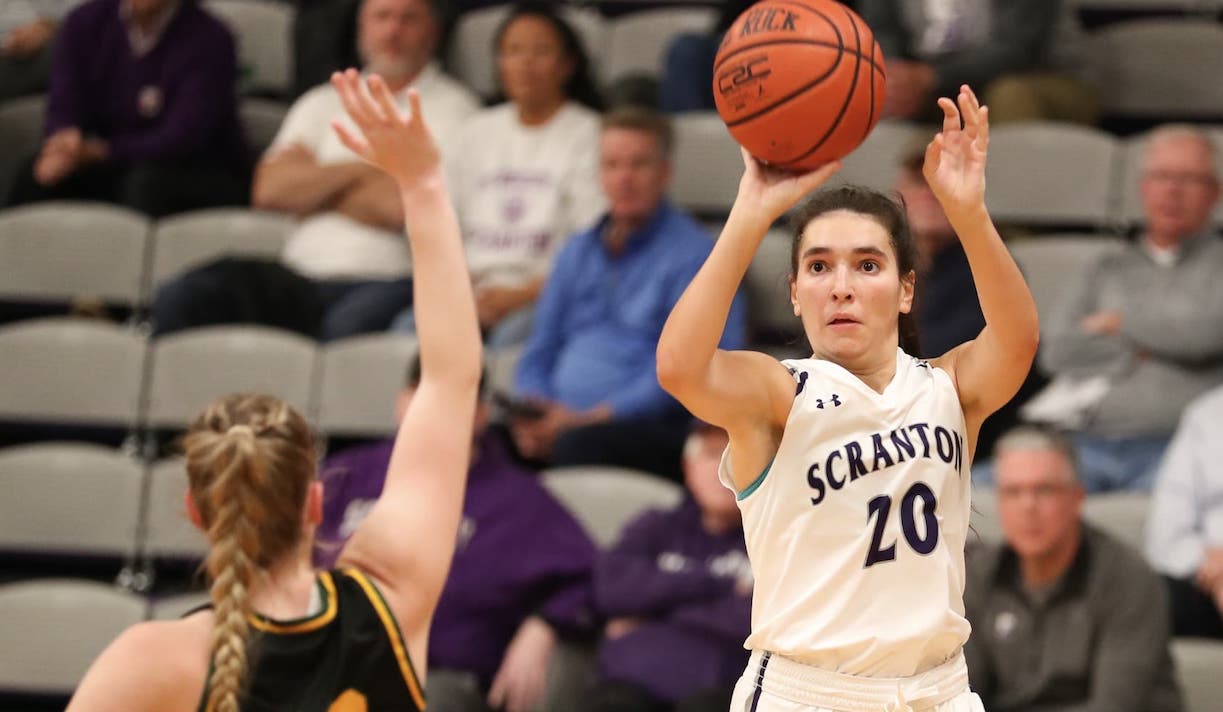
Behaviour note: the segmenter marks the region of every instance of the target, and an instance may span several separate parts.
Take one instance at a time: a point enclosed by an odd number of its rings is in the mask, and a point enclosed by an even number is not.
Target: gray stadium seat
[[[684,495],[683,488],[669,481],[642,472],[614,467],[585,466],[548,469],[542,473],[543,484],[579,521],[596,544],[605,548],[613,544],[626,524],[647,509],[672,507],[678,504]]]
[[[1204,639],[1187,639],[1181,638],[1172,640],[1171,651],[1174,659],[1185,704],[1185,712],[1218,712],[1220,703],[1223,698],[1223,641]]]
[[[145,557],[151,559],[193,560],[202,559],[207,551],[207,540],[203,533],[193,525],[187,517],[184,496],[189,485],[183,459],[174,458],[159,461],[150,468],[148,496],[145,518],[145,535],[141,550]]]
[[[900,163],[909,149],[918,145],[917,140],[932,138],[932,134],[911,123],[885,120],[876,125],[862,146],[843,159],[841,169],[829,184],[851,183],[865,186],[889,194],[893,193],[899,173]]]
[[[94,582],[60,579],[0,584],[0,690],[37,694],[68,694],[75,688],[94,659],[121,631],[145,618],[146,603],[144,598],[112,586]]]
[[[1145,220],[1139,190],[1145,149],[1149,133],[1131,137],[1123,143],[1123,174],[1120,188],[1122,201],[1121,216],[1126,225],[1135,226],[1140,224]],[[1203,127],[1211,137],[1216,147],[1216,168],[1219,176],[1223,179],[1223,125],[1214,127]],[[1223,229],[1223,200],[1216,205],[1211,221],[1215,229]],[[1223,53],[1223,45],[1219,49]]]
[[[786,230],[772,229],[765,235],[749,268],[744,283],[748,304],[748,321],[753,332],[765,332],[771,334],[802,334],[802,326],[799,318],[794,315],[790,298],[791,236]]]
[[[47,98],[41,94],[7,101],[0,105],[0,200],[7,196],[18,168],[33,155],[40,145]]]
[[[200,411],[217,397],[236,392],[265,392],[282,398],[308,418],[312,411],[316,356],[315,342],[289,332],[255,326],[223,326],[189,330],[164,336],[154,342],[152,352],[153,365],[148,408],[148,423],[157,428],[180,428],[186,426]]]
[[[142,463],[114,449],[79,443],[43,443],[0,449],[0,551],[34,554],[111,557],[128,560],[135,552],[144,470]]]
[[[0,327],[0,352],[3,356],[4,368],[0,368],[0,420],[70,423],[128,428],[137,425],[140,412],[146,344],[142,336],[129,329],[91,320],[56,318],[23,321]]]
[[[390,436],[397,428],[394,417],[396,396],[404,386],[407,368],[417,349],[416,338],[387,334],[373,334],[331,342],[322,349],[317,421],[319,429],[330,434],[373,436]]]
[[[720,117],[714,112],[692,112],[672,116],[675,135],[675,142],[673,159],[674,175],[669,196],[680,206],[699,215],[726,215],[734,201],[743,171],[743,162],[739,146],[730,135]]]
[[[991,214],[998,222],[1035,226],[1077,225],[1099,227],[1108,226],[1115,209],[1115,173],[1120,167],[1120,145],[1114,137],[1099,130],[1072,125],[1047,122],[1027,122],[998,126],[991,130],[990,159],[987,168],[987,201]]]
[[[151,277],[153,288],[183,272],[224,256],[237,255],[278,260],[285,242],[297,223],[283,214],[238,208],[217,208],[184,213],[162,219],[155,224],[153,235],[153,255]]]
[[[604,83],[608,84],[627,76],[640,74],[657,77],[661,72],[669,43],[678,33],[706,33],[712,30],[719,14],[715,8],[689,6],[646,9],[620,15],[608,21],[606,55],[599,66]]]
[[[485,356],[488,382],[486,390],[490,393],[502,393],[511,394],[515,392],[514,384],[516,367],[523,351],[523,346],[518,346],[486,351]]]
[[[1042,325],[1047,324],[1058,307],[1060,296],[1064,288],[1092,262],[1106,251],[1120,249],[1123,243],[1117,239],[1109,236],[1085,234],[1060,234],[1042,236],[1011,242],[1008,247],[1023,273],[1035,300]]]
[[[1100,83],[1102,109],[1106,115],[1128,117],[1174,117],[1206,119],[1223,117],[1223,84],[1217,80],[1223,73],[1223,25],[1207,20],[1161,18],[1139,20],[1111,25],[1097,31],[1090,36],[1090,56]]]
[[[209,603],[211,599],[207,591],[156,597],[151,600],[149,606],[149,620],[171,620],[179,618],[190,611]]]
[[[1102,494],[1094,494],[1087,497],[1084,503],[1083,516],[1088,522],[1124,543],[1140,556],[1145,556],[1145,529],[1150,506],[1150,495],[1142,492],[1113,492]]]
[[[292,27],[295,13],[294,6],[287,3],[246,0],[207,0],[204,7],[229,26],[236,40],[241,87],[248,92],[286,95],[290,90],[292,78]]]
[[[128,209],[97,203],[63,202],[45,202],[0,211],[0,298],[28,301],[69,301],[76,297],[96,297],[112,303],[135,306],[140,300],[143,289],[150,224],[147,218]]]
[[[509,5],[495,5],[462,13],[450,40],[447,65],[452,73],[481,96],[488,97],[497,92],[498,82],[493,45],[497,30],[510,11]],[[605,22],[595,10],[566,6],[560,12],[578,34],[592,63],[592,69],[600,65],[605,43]]]
[[[256,98],[245,98],[240,102],[239,111],[245,130],[247,140],[252,151],[257,155],[262,154],[271,143],[284,120],[289,106],[279,102]]]

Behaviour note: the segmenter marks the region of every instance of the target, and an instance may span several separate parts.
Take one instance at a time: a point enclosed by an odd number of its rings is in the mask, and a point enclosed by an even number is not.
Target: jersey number
[[[928,555],[935,549],[938,541],[938,523],[935,515],[937,503],[933,492],[924,482],[917,482],[902,496],[900,516],[903,534],[910,547],[919,554]],[[892,497],[883,494],[868,502],[868,525],[874,517],[875,524],[869,550],[863,568],[879,563],[894,560],[896,556],[896,542],[882,548],[884,531],[892,504]],[[924,536],[918,533],[916,522],[916,510],[919,499],[925,532]]]

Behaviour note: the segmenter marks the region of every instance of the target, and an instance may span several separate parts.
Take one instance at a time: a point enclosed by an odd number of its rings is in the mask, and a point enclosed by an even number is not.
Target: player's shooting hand
[[[487,702],[491,709],[509,712],[529,712],[537,707],[544,697],[549,663],[556,644],[556,634],[548,623],[537,617],[529,617],[519,628],[509,646],[490,687]]]
[[[442,185],[443,175],[439,152],[422,115],[419,94],[413,89],[408,90],[409,108],[407,114],[399,109],[385,81],[379,75],[372,75],[364,82],[356,70],[350,69],[342,73],[334,73],[331,80],[347,113],[359,130],[356,135],[338,120],[332,120],[332,126],[343,144],[367,162],[376,166],[396,180],[402,190],[409,191]]]
[[[963,85],[956,101],[944,97],[938,100],[938,106],[944,110],[943,128],[927,146],[922,173],[954,226],[958,220],[984,212],[985,171],[989,138],[988,108],[980,105],[976,96],[967,85]]]
[[[797,203],[824,183],[840,168],[840,163],[835,161],[805,173],[797,173],[770,166],[753,157],[746,149],[741,149],[745,170],[740,182],[737,202],[741,201],[757,210],[761,210],[770,223],[778,218]]]

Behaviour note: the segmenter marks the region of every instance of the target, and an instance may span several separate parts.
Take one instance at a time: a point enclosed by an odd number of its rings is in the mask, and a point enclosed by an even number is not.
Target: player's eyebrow
[[[870,255],[882,258],[886,258],[886,252],[879,248],[874,246],[860,246],[852,249],[852,254],[863,255]],[[813,246],[802,252],[802,258],[817,256],[833,253],[834,249],[824,246]]]

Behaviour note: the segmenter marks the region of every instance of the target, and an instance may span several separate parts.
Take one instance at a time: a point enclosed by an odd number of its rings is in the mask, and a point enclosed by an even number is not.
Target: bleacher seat
[[[280,102],[249,97],[242,100],[239,106],[239,112],[245,131],[248,144],[255,156],[261,155],[269,146],[278,131],[287,113],[288,106]]]
[[[396,397],[404,385],[408,366],[417,348],[415,338],[388,334],[373,334],[331,342],[322,349],[317,421],[320,429],[326,433],[357,436],[390,436],[397,428],[394,417]]]
[[[1111,492],[1100,494],[1092,494],[1086,498],[1083,507],[1083,518],[1096,527],[1124,543],[1141,556],[1145,556],[1145,530],[1150,507],[1150,496],[1142,492]]]
[[[179,618],[185,614],[201,606],[209,603],[211,599],[207,591],[162,596],[158,596],[150,600],[149,609],[149,620],[171,620]]]
[[[292,78],[292,29],[295,11],[290,3],[249,0],[206,0],[205,8],[227,24],[236,39],[241,88],[250,93],[284,96],[290,92]]]
[[[843,159],[842,167],[830,182],[830,185],[849,183],[865,186],[889,194],[893,194],[900,172],[900,162],[904,157],[905,152],[915,146],[918,138],[932,138],[933,134],[928,135],[919,126],[903,121],[884,120],[877,124],[861,147]]]
[[[146,347],[145,338],[132,330],[93,320],[62,318],[51,318],[18,322],[0,327],[0,354],[4,354],[4,368],[0,368],[0,420],[46,423],[67,423],[128,429],[135,427],[139,420]]]
[[[0,298],[18,301],[67,302],[76,297],[95,297],[110,303],[132,306],[140,301],[143,289],[150,224],[147,218],[128,209],[99,203],[55,202],[38,203],[0,211]]]
[[[1123,145],[1122,173],[1120,186],[1122,205],[1120,213],[1124,222],[1131,227],[1139,225],[1145,220],[1140,194],[1140,186],[1145,150],[1149,134],[1143,134],[1128,138]],[[1211,137],[1216,148],[1216,172],[1223,179],[1223,126],[1202,127]],[[1223,200],[1217,204],[1211,220],[1212,226],[1216,229],[1223,229]],[[1219,52],[1223,52],[1222,44]]]
[[[1124,243],[1114,237],[1088,234],[1057,234],[1012,241],[1008,246],[1023,273],[1035,300],[1042,327],[1046,329],[1059,305],[1062,292],[1091,263],[1107,251],[1120,249]]]
[[[1223,118],[1223,84],[1216,80],[1223,72],[1223,24],[1199,19],[1157,18],[1113,24],[1098,30],[1090,36],[1090,56],[1101,87],[1101,104],[1105,115],[1121,117],[1169,117],[1211,119]]]
[[[604,83],[609,84],[625,77],[635,75],[658,76],[661,72],[669,43],[679,33],[709,33],[717,20],[718,12],[715,8],[687,6],[646,9],[618,16],[608,21],[606,55],[598,66]]]
[[[515,371],[523,350],[523,346],[516,346],[487,351],[485,355],[487,386],[486,390],[489,394],[498,393],[514,394],[514,383]]]
[[[611,546],[617,539],[625,525],[647,509],[658,508],[666,509],[677,505],[684,495],[683,487],[649,474],[623,468],[592,466],[550,468],[542,473],[542,483],[578,520],[595,543],[604,548]]]
[[[794,315],[790,299],[791,237],[788,231],[780,229],[772,229],[765,235],[747,272],[744,282],[744,288],[748,302],[748,320],[752,334],[767,336],[774,340],[780,336],[796,336],[802,334],[802,326],[798,317]]]
[[[201,560],[207,552],[207,540],[204,534],[191,523],[187,516],[184,497],[188,487],[188,482],[184,461],[178,457],[155,462],[150,469],[147,505],[145,512],[145,533],[142,545],[143,556],[150,561],[170,560],[175,561],[192,561]]]
[[[13,583],[0,586],[0,656],[0,691],[34,694],[68,694],[75,688],[89,666],[102,650],[124,629],[146,618],[145,598],[110,585],[75,580],[53,579]]]
[[[970,518],[971,531],[968,538],[969,542],[979,541],[989,543],[997,543],[1003,540],[1001,525],[998,516],[996,493],[992,488],[978,487],[974,486],[971,499],[972,511]]]
[[[183,272],[224,256],[235,255],[276,260],[296,223],[282,214],[238,208],[217,208],[184,213],[162,219],[154,225],[151,281],[154,288],[169,279]]]
[[[26,445],[0,449],[0,551],[28,556],[95,557],[128,561],[135,555],[144,473],[143,464],[116,450],[95,445],[61,442]]]
[[[1223,697],[1223,641],[1204,639],[1192,639],[1181,638],[1173,640],[1171,650],[1175,663],[1185,705],[1184,712],[1218,712]]]
[[[674,176],[670,190],[670,198],[687,210],[701,216],[725,216],[733,204],[744,168],[740,150],[716,112],[693,112],[672,116],[675,141],[673,156]]]
[[[44,95],[36,95],[6,101],[0,104],[0,201],[3,201],[8,194],[19,167],[33,155],[40,145],[47,100]]]
[[[991,129],[989,162],[987,168],[987,202],[991,214],[997,222],[1041,227],[1060,226],[1107,227],[1115,214],[1115,172],[1120,166],[1120,146],[1115,137],[1098,130],[1074,125],[1049,122],[1027,122],[999,126]]]
[[[154,428],[175,429],[186,427],[198,413],[217,397],[236,392],[264,392],[280,397],[308,417],[312,410],[316,357],[316,343],[296,334],[257,326],[220,326],[189,330],[164,336],[154,342],[152,350],[153,367],[149,393],[148,421]]]

